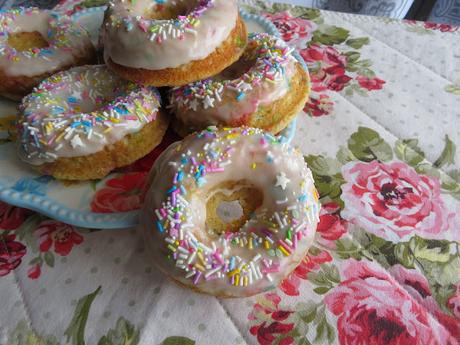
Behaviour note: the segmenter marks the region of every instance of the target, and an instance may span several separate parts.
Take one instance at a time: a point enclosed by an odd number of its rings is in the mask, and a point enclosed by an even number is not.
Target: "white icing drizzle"
[[[238,11],[235,0],[175,0],[163,1],[141,0],[132,1],[122,0],[114,0],[109,3],[101,33],[102,40],[104,47],[104,57],[106,62],[110,58],[116,63],[124,66],[154,70],[177,67],[195,60],[204,59],[225,41],[235,26],[238,16]],[[186,14],[170,20],[149,19],[147,14],[159,9],[158,6],[178,6],[186,9]]]
[[[268,34],[250,34],[246,50],[241,59],[227,69],[244,69],[242,75],[235,79],[225,79],[226,71],[216,76],[180,87],[173,88],[170,94],[170,106],[180,123],[194,130],[198,130],[210,125],[220,125],[237,126],[247,123],[249,118],[257,112],[259,106],[267,105],[283,97],[289,90],[290,81],[295,72],[297,61],[291,54],[292,50],[284,41]]]
[[[295,268],[312,242],[319,216],[319,204],[311,173],[299,152],[280,142],[274,137],[258,129],[242,127],[218,130],[214,128],[189,136],[182,141],[172,145],[158,158],[151,172],[151,182],[142,213],[141,222],[145,237],[152,249],[152,254],[156,264],[169,275],[184,284],[215,295],[236,296],[246,296],[258,293],[274,287],[290,272]],[[224,182],[243,180],[263,192],[262,205],[254,211],[249,220],[236,232],[227,232],[219,236],[209,236],[213,231],[206,225],[206,197],[212,189]]]
[[[113,74],[103,65],[93,65],[77,67],[56,74],[45,80],[29,95],[25,97],[20,107],[21,112],[18,120],[20,144],[18,149],[22,159],[30,164],[37,165],[54,161],[60,157],[74,157],[88,155],[102,150],[106,145],[114,143],[121,139],[127,134],[139,131],[147,123],[155,120],[160,104],[160,98],[156,89],[152,87],[146,87],[123,80]]]
[[[36,8],[18,8],[0,13],[0,68],[9,76],[34,76],[58,70],[62,67],[72,65],[77,58],[84,56],[93,49],[88,33],[80,26],[76,23],[72,22],[70,18],[64,15],[45,10],[40,10]],[[8,39],[11,34],[23,32],[33,32],[38,31],[47,41],[50,46],[43,48],[34,48],[24,51],[19,51],[15,49],[8,44]]]

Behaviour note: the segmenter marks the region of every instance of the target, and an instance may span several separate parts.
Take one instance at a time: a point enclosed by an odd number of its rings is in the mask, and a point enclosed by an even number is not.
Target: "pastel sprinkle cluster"
[[[289,61],[293,48],[288,47],[285,42],[273,36],[263,33],[253,33],[249,35],[248,46],[244,54],[243,58],[249,61],[256,60],[252,68],[251,68],[238,79],[219,81],[214,77],[199,81],[180,87],[173,88],[170,95],[171,103],[171,107],[176,107],[190,109],[196,112],[199,107],[203,109],[214,107],[221,102],[224,94],[229,90],[238,102],[246,98],[246,94],[263,83],[269,83],[274,84],[284,80],[285,72],[285,66]]]
[[[17,62],[22,58],[26,59],[37,58],[48,60],[55,54],[56,49],[70,49],[75,45],[69,38],[71,35],[79,37],[85,35],[84,30],[75,24],[66,16],[48,11],[40,10],[37,8],[25,8],[21,7],[5,11],[0,13],[0,56],[6,56],[10,61]],[[8,42],[9,35],[23,30],[16,28],[15,23],[18,17],[23,16],[29,16],[28,20],[32,22],[36,20],[35,16],[45,11],[48,15],[48,20],[47,37],[44,38],[48,41],[48,47],[44,48],[33,48],[23,51],[19,51],[9,45]]]
[[[140,16],[131,17],[129,16],[120,18],[113,15],[110,16],[109,26],[118,27],[124,27],[128,32],[131,31],[136,27],[145,32],[151,42],[161,43],[169,39],[176,39],[183,40],[186,33],[197,34],[195,27],[201,23],[199,19],[205,11],[213,6],[215,0],[200,0],[195,8],[191,12],[186,15],[181,15],[174,19],[166,20],[152,20],[143,18]],[[162,11],[167,1],[156,0],[156,11]],[[115,6],[115,2],[110,2],[109,7]]]
[[[207,183],[206,179],[208,175],[222,173],[227,165],[232,164],[231,160],[235,142],[241,137],[254,136],[254,144],[265,149],[267,163],[277,164],[270,149],[271,145],[284,145],[273,136],[258,129],[248,128],[226,128],[220,131],[214,126],[195,135],[199,138],[209,139],[200,151],[193,155],[190,151],[181,155],[181,162],[169,162],[177,170],[161,208],[154,210],[155,216],[154,222],[156,230],[164,236],[170,257],[175,262],[175,266],[183,270],[186,278],[191,279],[194,284],[215,279],[223,279],[233,286],[243,287],[250,286],[260,279],[273,280],[271,274],[280,271],[280,260],[291,255],[297,247],[299,241],[309,233],[308,225],[318,218],[319,211],[316,193],[312,198],[305,181],[298,188],[299,195],[296,204],[286,207],[285,211],[269,214],[265,209],[256,217],[251,218],[238,232],[227,232],[221,235],[208,246],[199,241],[192,232],[194,225],[189,222],[192,218],[188,198],[188,186],[195,184],[199,187]],[[248,261],[231,254],[232,248],[246,248],[249,252],[262,248],[266,251],[267,256],[257,253]],[[281,176],[277,181],[284,190],[289,181]],[[287,199],[275,202],[279,204],[287,203]],[[251,168],[256,169],[255,162]]]
[[[120,79],[109,72],[105,66],[86,66],[56,74],[46,79],[25,98],[21,105],[22,115],[18,123],[22,147],[28,158],[37,158],[52,161],[57,159],[61,149],[67,144],[74,148],[91,144],[96,141],[103,141],[106,134],[116,128],[128,126],[129,122],[136,121],[146,123],[155,120],[160,101],[160,97],[155,88],[140,86]],[[85,108],[97,110],[85,112]]]

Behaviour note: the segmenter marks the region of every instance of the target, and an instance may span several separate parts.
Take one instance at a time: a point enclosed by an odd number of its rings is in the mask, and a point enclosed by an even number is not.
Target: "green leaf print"
[[[359,37],[361,38],[348,39],[345,43],[349,46],[355,49],[361,49],[364,45],[368,45],[370,43],[370,39],[367,37]]]
[[[414,264],[415,258],[409,247],[406,243],[399,243],[395,245],[394,250],[394,255],[397,261],[402,265],[407,268],[411,269],[415,267]]]
[[[316,186],[322,200],[325,201],[334,201],[343,207],[343,202],[340,198],[341,190],[341,185],[345,182],[341,173],[341,164],[336,160],[330,158],[326,158],[320,155],[311,155],[304,158],[312,171]]]
[[[349,31],[345,29],[336,26],[326,25],[320,25],[319,27],[313,34],[312,42],[318,43],[331,46],[329,45],[339,44],[345,42],[349,36]]]
[[[50,267],[54,267],[55,260],[54,256],[52,252],[45,252],[44,255],[44,260],[46,264]]]
[[[28,249],[31,249],[34,253],[38,252],[37,239],[34,237],[33,232],[37,227],[40,222],[45,218],[38,214],[34,214],[26,219],[26,220],[15,232],[19,239],[25,242]]]
[[[349,147],[341,146],[336,155],[336,157],[339,162],[344,165],[352,161],[357,160],[357,159],[353,154],[348,148]]]
[[[189,338],[180,336],[171,336],[167,338],[160,344],[163,345],[195,345],[195,341]]]
[[[418,139],[407,139],[401,140],[401,139],[396,141],[394,150],[397,158],[411,166],[414,167],[425,159],[425,154],[418,145]]]
[[[456,84],[449,85],[445,87],[445,91],[451,93],[455,95],[460,95],[460,80],[455,83]]]
[[[108,0],[84,0],[84,1],[80,3],[80,6],[87,8],[103,6],[107,4],[108,2]]]
[[[359,127],[357,132],[353,133],[348,141],[348,147],[351,152],[360,160],[366,162],[370,162],[374,160],[384,161],[390,161],[393,157],[392,149],[390,145],[383,140],[377,132],[369,128],[363,127]]]
[[[17,325],[14,330],[10,333],[8,341],[8,345],[59,345],[59,344],[55,337],[42,335],[33,329],[29,328],[25,320],[21,320]]]
[[[67,341],[71,340],[73,345],[85,345],[84,336],[85,328],[91,306],[94,300],[101,290],[101,286],[99,286],[94,292],[83,297],[79,300],[75,309],[73,317],[69,325],[64,334],[67,336]]]
[[[445,146],[439,158],[435,161],[433,165],[438,168],[441,168],[447,165],[454,164],[455,157],[456,147],[455,143],[450,139],[448,135],[446,135],[445,138]]]
[[[121,316],[117,321],[115,329],[110,329],[107,334],[99,340],[98,345],[134,345],[138,344],[139,340],[139,331],[128,321]]]

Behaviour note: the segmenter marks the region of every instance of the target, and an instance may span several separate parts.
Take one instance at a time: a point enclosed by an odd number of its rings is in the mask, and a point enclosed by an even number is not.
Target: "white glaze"
[[[319,216],[319,205],[311,174],[300,152],[276,141],[274,137],[256,129],[236,128],[214,132],[217,138],[203,136],[204,132],[186,137],[183,141],[171,145],[156,161],[150,174],[150,185],[141,217],[141,226],[146,240],[150,246],[153,259],[162,271],[184,284],[210,294],[229,296],[249,296],[275,287],[286,275],[292,271],[304,256],[313,239]],[[208,235],[214,232],[206,227],[206,199],[210,190],[224,181],[245,181],[263,193],[263,202],[250,219],[236,234]],[[286,256],[279,250],[271,252],[260,245],[251,249],[247,246],[229,245],[226,252],[224,241],[229,236],[235,236],[243,241],[252,232],[262,239],[267,238],[263,232],[268,231],[266,221],[273,223],[270,227],[275,232],[270,235],[275,244],[272,248],[277,248],[278,239],[284,239],[289,228],[301,235],[290,255]],[[161,216],[162,208],[168,209],[167,202],[175,203],[170,197],[166,198],[173,185],[180,188],[178,183],[174,184],[178,171],[187,172],[179,184],[186,188],[186,193],[176,198],[176,204],[183,213],[178,230],[167,226],[169,217]],[[194,255],[193,250],[176,248],[175,252],[186,254],[172,260],[165,258],[173,250],[168,245],[176,246],[175,239],[183,239],[179,243],[182,248],[186,248],[194,236],[196,240],[195,245],[202,249],[208,266],[202,273],[198,280],[193,282],[199,269],[193,275],[194,269],[193,265],[201,262]],[[230,265],[232,255],[236,260],[236,267],[247,264],[249,268],[247,286],[231,285],[228,276],[234,270],[222,268],[214,274],[212,265]],[[223,172],[207,172],[204,176],[198,177],[194,176],[195,170],[189,175],[190,169],[194,167],[193,159],[197,160],[197,166],[206,160],[207,168],[225,167]],[[279,265],[279,271],[266,274],[264,265],[272,259],[271,268]],[[280,226],[274,214],[280,215],[281,223],[285,214],[288,226]],[[212,152],[225,152],[229,146],[228,156],[221,155],[213,156]],[[280,183],[283,173],[288,180],[286,184]],[[221,264],[214,256],[217,252],[221,257]],[[190,260],[192,266],[179,262]],[[241,268],[241,281],[243,285],[243,270]],[[254,271],[263,273],[258,278]],[[245,131],[250,135],[239,135]],[[206,276],[216,279],[207,280]]]
[[[190,129],[190,132],[202,129],[210,125],[218,125],[237,126],[246,124],[251,116],[255,115],[261,106],[267,106],[283,97],[289,92],[290,82],[296,71],[297,60],[291,55],[291,51],[283,41],[267,34],[250,35],[247,49],[243,57],[228,68],[236,68],[250,57],[255,59],[250,69],[237,79],[231,80],[223,79],[220,74],[203,81],[196,82],[180,87],[174,88],[170,94],[170,106],[180,124]],[[277,61],[280,65],[279,72],[274,80],[263,77],[257,83],[248,81],[253,80],[252,75],[262,75],[266,65],[265,60]],[[273,45],[273,51],[287,50],[285,54],[257,54],[257,50],[262,49],[268,44]],[[207,100],[202,90],[213,91]],[[244,98],[238,99],[239,92],[244,92]],[[262,44],[261,38],[269,39]],[[241,84],[243,87],[234,87]],[[188,97],[183,96],[188,93]]]
[[[123,0],[113,0],[109,5],[105,15],[105,19],[101,32],[104,49],[104,60],[112,59],[115,63],[132,68],[142,68],[152,70],[159,70],[167,68],[174,68],[192,61],[204,59],[225,41],[235,26],[238,16],[238,9],[234,0],[211,0],[212,6],[203,12],[199,17],[199,23],[190,31],[183,32],[183,39],[173,37],[174,33],[168,27],[174,27],[173,21],[159,20],[152,20],[142,18],[157,4],[151,0],[137,0],[132,2]],[[156,25],[163,27],[165,32],[161,44],[157,40],[157,36],[153,36],[148,28]],[[174,0],[178,3],[185,4],[191,11],[200,1]],[[174,2],[169,0],[168,3]]]
[[[155,88],[139,86],[123,80],[109,71],[105,65],[80,66],[57,74],[45,80],[35,89],[33,93],[25,97],[20,107],[21,111],[18,121],[21,141],[18,149],[21,158],[29,164],[38,165],[56,160],[60,157],[75,157],[88,155],[103,150],[106,145],[112,144],[118,141],[128,134],[139,131],[146,123],[155,120],[159,105],[159,96]],[[40,145],[36,145],[35,134]]]
[[[76,57],[82,57],[92,52],[93,47],[87,32],[79,25],[71,21],[69,17],[60,14],[58,15],[50,11],[29,8],[27,9],[16,9],[0,13],[0,29],[3,33],[0,36],[0,68],[9,76],[26,76],[31,77],[58,70],[63,67],[72,65],[76,62]],[[8,45],[8,35],[13,33],[26,32],[31,32],[37,30],[49,43],[49,47],[35,50],[35,52],[31,51],[18,51]]]

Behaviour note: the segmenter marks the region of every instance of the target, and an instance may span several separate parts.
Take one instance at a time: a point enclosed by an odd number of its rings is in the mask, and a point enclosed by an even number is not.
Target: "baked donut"
[[[141,214],[141,225],[145,240],[151,248],[152,258],[160,270],[180,284],[197,291],[221,297],[241,297],[253,295],[273,288],[293,270],[304,257],[312,242],[318,221],[320,207],[312,176],[300,152],[282,143],[272,135],[261,130],[247,127],[220,129],[211,127],[189,136],[166,149],[154,164],[149,177],[149,188]]]
[[[246,44],[247,37],[245,25],[239,15],[235,0],[164,0],[160,1],[144,0],[129,1],[119,0],[111,0],[105,13],[101,36],[104,49],[104,58],[107,65],[125,79],[156,86],[175,86],[182,85],[211,76],[221,71],[239,58]]]
[[[92,63],[96,59],[95,50],[86,31],[79,25],[71,21],[69,17],[49,11],[35,8],[17,8],[0,13],[0,95],[16,100],[20,99],[27,94],[46,77],[57,72],[74,66]]]
[[[293,48],[288,47],[284,41],[268,34],[250,34],[246,50],[239,60],[219,74],[208,79],[192,83],[185,86],[173,88],[170,94],[170,107],[175,114],[176,120],[173,125],[176,132],[183,136],[191,132],[205,128],[210,125],[238,127],[243,125],[260,128],[275,134],[279,132],[287,126],[303,107],[308,98],[309,92],[309,76],[298,61],[291,55]]]
[[[168,125],[169,119],[159,111],[160,97],[156,89],[152,87],[146,87],[123,80],[109,71],[104,64],[77,67],[56,74],[43,81],[32,93],[24,98],[20,108],[18,121],[19,139],[19,155],[26,162],[32,165],[43,174],[66,180],[82,180],[102,178],[115,168],[127,165],[144,156],[160,143]]]

